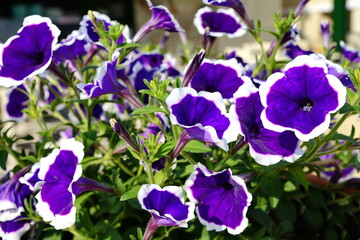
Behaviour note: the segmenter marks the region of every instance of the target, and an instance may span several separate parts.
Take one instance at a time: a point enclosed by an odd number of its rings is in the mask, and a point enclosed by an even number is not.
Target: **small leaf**
[[[6,170],[6,164],[7,162],[8,152],[4,150],[0,150],[0,166],[5,172]]]
[[[211,148],[206,145],[203,143],[199,141],[195,140],[191,140],[184,148],[183,150],[187,152],[196,153],[204,153],[211,152]]]
[[[263,177],[261,180],[260,185],[261,183],[261,189],[264,193],[270,197],[280,198],[282,194],[283,190],[283,187],[281,181],[276,177]]]
[[[351,112],[355,110],[355,108],[349,104],[347,103],[344,104],[344,105],[339,111],[340,114],[343,114],[347,112]]]
[[[309,182],[307,180],[306,175],[303,170],[299,167],[293,167],[289,169],[289,171],[292,176],[294,181],[301,184],[306,190],[307,192],[308,190]]]
[[[167,174],[163,172],[165,171],[159,171],[157,172],[156,173],[154,177],[155,183],[155,184],[160,185],[162,184],[164,179],[168,176],[165,175]]]
[[[120,199],[120,201],[125,201],[131,199],[136,198],[138,194],[139,189],[140,191],[141,186],[136,186],[132,188],[132,189],[125,193],[123,195]]]
[[[141,108],[137,109],[132,112],[133,115],[144,114],[159,112],[161,112],[165,113],[165,110],[161,109],[163,108],[152,106],[148,106]]]

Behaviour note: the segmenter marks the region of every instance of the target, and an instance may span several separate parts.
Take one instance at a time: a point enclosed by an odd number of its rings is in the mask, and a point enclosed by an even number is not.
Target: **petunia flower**
[[[30,220],[24,220],[23,218],[27,217],[23,215],[12,220],[1,222],[0,223],[0,238],[4,240],[20,240],[23,234],[24,235],[30,228]]]
[[[85,39],[85,35],[80,32],[76,30],[75,29],[72,33],[67,36],[67,38],[61,41],[55,45],[54,52],[53,60],[57,63],[59,63],[67,61],[72,61],[80,58],[88,53],[90,49],[90,43],[86,40]]]
[[[143,209],[149,211],[152,216],[146,231],[144,235],[144,239],[149,239],[155,231],[159,226],[169,226],[188,227],[187,222],[194,218],[194,212],[195,206],[192,202],[184,203],[183,191],[181,187],[173,186],[167,186],[162,188],[157,185],[153,184],[144,184],[140,189],[138,193],[138,199],[140,204]]]
[[[22,110],[29,106],[28,105],[27,102],[29,101],[29,97],[23,92],[25,91],[26,93],[26,89],[22,83],[21,85],[9,89],[8,91],[7,98],[8,102],[6,103],[5,108],[7,115],[12,119],[21,120],[24,118],[24,114]]]
[[[146,35],[150,32],[157,29],[163,29],[169,32],[184,32],[184,29],[180,26],[178,22],[165,6],[161,5],[155,6],[152,4],[150,0],[147,0],[147,3],[152,13],[152,16],[150,20],[143,25],[135,35],[133,39],[134,42],[138,42]]]
[[[244,231],[248,224],[248,220],[246,217],[246,213],[252,200],[252,196],[248,191],[243,179],[237,176],[232,175],[231,169],[226,169],[221,172],[212,172],[199,162],[195,167],[195,171],[190,176],[185,183],[184,188],[189,199],[193,202],[197,204],[196,211],[198,217],[201,223],[206,226],[207,230],[224,231],[226,228],[229,233],[234,235],[239,234]]]
[[[299,141],[292,131],[277,132],[264,128],[260,116],[264,108],[261,104],[258,89],[252,84],[244,84],[234,95],[234,100],[235,104],[231,106],[230,113],[236,115],[240,123],[241,133],[249,144],[250,155],[254,158],[256,162],[262,165],[268,165],[275,164],[283,159],[289,162],[293,162],[299,158],[303,153],[299,146]]]
[[[36,208],[39,214],[44,220],[48,222],[57,229],[63,229],[72,226],[75,222],[76,209],[73,205],[75,200],[75,195],[72,191],[72,184],[81,177],[82,172],[82,168],[79,164],[83,158],[84,154],[83,149],[84,148],[83,144],[73,139],[65,139],[60,144],[60,149],[54,149],[51,154],[45,157],[40,160],[40,170],[38,176],[40,180],[44,181],[43,185],[40,191],[36,196],[37,201]]]
[[[235,10],[241,17],[246,24],[249,29],[254,29],[254,26],[246,11],[246,10],[243,4],[240,0],[203,0],[203,2],[204,4],[222,6],[229,7]]]
[[[261,119],[265,128],[275,131],[281,132],[287,130],[294,131],[296,136],[303,142],[318,136],[328,129],[330,122],[330,113],[334,113],[343,106],[346,100],[346,89],[339,80],[335,76],[328,74],[328,69],[325,63],[310,56],[303,55],[296,58],[291,62],[285,66],[284,73],[277,72],[271,75],[266,82],[261,85],[259,90],[261,102],[265,108],[261,114]]]
[[[51,62],[53,54],[53,50],[60,34],[60,30],[54,25],[49,18],[43,17],[37,15],[33,15],[25,18],[23,23],[23,27],[19,29],[16,35],[7,40],[0,48],[0,86],[10,87],[11,86],[16,86],[22,84],[25,80],[45,71],[49,66]]]
[[[234,58],[229,60],[215,60],[205,59],[195,73],[193,77],[190,82],[190,87],[197,91],[218,92],[221,94],[224,99],[228,99],[232,98],[234,93],[245,83],[251,84],[250,77],[244,76],[245,71]]]
[[[206,33],[206,27],[210,31],[208,32],[209,36],[216,37],[220,37],[225,35],[230,38],[239,37],[245,34],[246,30],[245,26],[241,23],[239,18],[233,9],[220,9],[217,11],[213,11],[208,7],[204,7],[199,9],[195,15],[194,20],[194,24],[200,34],[203,35]]]
[[[309,55],[315,53],[312,51],[308,50],[304,50],[297,45],[296,45],[291,42],[284,47],[286,48],[285,55],[292,59],[294,59],[299,56],[304,55]]]
[[[100,40],[100,36],[98,35],[94,29],[94,26],[90,19],[88,15],[84,15],[82,20],[80,23],[80,27],[79,31],[83,34],[85,35],[86,39],[90,42],[96,43]],[[97,21],[101,22],[104,26],[105,29],[108,30],[110,25],[115,25],[115,21],[112,21],[106,14],[102,14],[96,11],[92,11],[92,13],[95,17]]]
[[[166,99],[166,103],[171,113],[170,118],[172,124],[178,125],[185,129],[184,133],[188,136],[186,140],[195,139],[207,142],[213,143],[228,152],[228,143],[236,140],[239,133],[239,127],[237,121],[233,117],[226,113],[225,105],[220,93],[216,92],[213,93],[202,91],[198,93],[194,89],[187,87],[182,88],[177,88],[172,91]]]
[[[27,167],[14,174],[15,175],[6,182],[0,186],[0,222],[10,221],[21,215],[22,212],[24,212],[24,200],[26,199],[33,193],[27,185],[20,183],[19,179],[27,172],[29,171],[30,167]]]
[[[341,51],[344,57],[345,58],[351,62],[360,62],[360,51],[355,50],[357,49],[352,48],[347,45],[346,45],[344,41],[340,41],[340,45]]]
[[[122,97],[138,108],[142,107],[142,103],[123,85],[117,80],[116,67],[119,54],[120,52],[116,51],[113,56],[112,61],[105,61],[97,68],[95,77],[94,78],[94,83],[90,83],[86,84],[84,83],[80,83],[76,86],[83,92],[79,95],[83,99],[87,99],[96,97],[101,95],[110,94],[114,94],[118,95]]]
[[[355,177],[355,176],[358,172],[356,168],[355,167],[351,167],[341,168],[337,165],[335,165],[335,169],[332,169],[333,166],[330,165],[330,166],[324,168],[324,170],[320,172],[320,175],[334,183],[343,183]]]

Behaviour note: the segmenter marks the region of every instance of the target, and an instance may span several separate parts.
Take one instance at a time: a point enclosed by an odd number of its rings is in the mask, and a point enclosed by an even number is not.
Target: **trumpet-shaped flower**
[[[184,188],[188,197],[192,202],[197,203],[196,212],[201,223],[206,226],[207,230],[212,230],[221,231],[226,229],[231,235],[240,234],[248,226],[248,220],[246,217],[247,210],[252,200],[252,196],[248,191],[243,179],[237,176],[233,176],[230,169],[223,170],[222,172],[212,172],[200,163],[198,163],[193,172],[185,183]]]
[[[33,15],[25,18],[23,23],[23,27],[18,31],[16,35],[7,40],[0,48],[0,86],[10,87],[11,86],[16,86],[22,84],[25,80],[45,71],[47,69],[51,62],[53,54],[53,50],[60,34],[60,30],[53,24],[49,18],[43,17],[37,15]]]
[[[243,76],[244,70],[234,58],[229,60],[213,60],[205,59],[195,73],[193,77],[190,82],[190,87],[194,88],[197,91],[220,92],[223,98],[228,99],[232,98],[234,93],[246,82],[250,84],[251,82],[250,78]]]
[[[73,192],[72,187],[73,183],[79,179],[82,173],[82,169],[79,164],[84,155],[83,148],[84,148],[83,144],[72,139],[65,139],[60,144],[60,149],[54,149],[52,153],[40,160],[40,170],[38,176],[40,180],[44,181],[43,185],[40,191],[36,196],[37,201],[36,208],[40,216],[46,221],[49,221],[51,225],[58,229],[66,228],[72,226],[75,222],[76,209],[73,205],[75,200],[75,195]]]
[[[200,34],[204,35],[205,33],[213,37],[220,37],[225,35],[230,38],[236,37],[240,37],[246,33],[246,29],[244,25],[240,21],[239,17],[238,17],[233,9],[220,9],[216,12],[212,10],[208,7],[200,8],[195,15],[194,24]],[[208,33],[207,29],[208,27]]]
[[[187,222],[194,218],[194,211],[195,207],[193,203],[184,203],[184,199],[183,192],[182,188],[175,186],[167,186],[161,189],[158,185],[152,184],[146,184],[141,187],[138,193],[138,199],[140,203],[142,208],[150,212],[154,220],[156,226],[170,226],[187,227]]]
[[[346,89],[342,84],[339,79],[332,75],[328,74],[328,69],[323,61],[305,55],[298,57],[285,66],[284,73],[277,72],[271,75],[265,83],[261,85],[259,91],[262,104],[265,108],[261,114],[261,119],[265,128],[275,131],[281,132],[287,130],[294,131],[296,136],[303,142],[320,135],[329,127],[330,121],[330,113],[334,113],[344,105],[346,98]]]
[[[250,155],[255,159],[255,161],[262,165],[268,165],[275,164],[283,159],[289,162],[293,162],[299,158],[303,153],[299,146],[299,141],[292,131],[277,132],[264,128],[260,116],[264,108],[261,104],[258,89],[252,84],[245,84],[234,94],[234,100],[235,104],[230,108],[230,113],[235,115],[239,119],[242,134],[245,138],[245,139],[249,144]]]
[[[179,125],[184,128],[192,139],[196,139],[207,142],[213,143],[226,151],[229,149],[227,143],[236,140],[239,133],[239,126],[236,120],[226,112],[225,104],[219,92],[215,92],[213,93],[202,91],[198,93],[193,89],[188,87],[174,89],[165,101],[168,106],[171,114],[170,119],[173,124]]]
[[[138,42],[146,35],[150,32],[157,29],[163,29],[169,32],[184,32],[184,29],[180,26],[178,22],[166,7],[162,5],[154,6],[151,2],[150,0],[147,0],[147,3],[152,13],[152,15],[151,19],[142,26],[136,34],[133,39],[134,42]]]

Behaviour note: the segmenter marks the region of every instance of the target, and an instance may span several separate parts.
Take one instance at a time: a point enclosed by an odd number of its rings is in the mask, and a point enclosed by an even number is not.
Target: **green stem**
[[[155,184],[155,182],[154,175],[153,175],[151,162],[145,162],[147,166],[147,170],[146,168],[147,172],[146,170],[149,180],[150,184]]]
[[[194,165],[198,164],[197,163],[189,154],[184,151],[182,151],[181,154],[187,161]]]
[[[79,239],[89,240],[93,240],[94,239],[86,236],[81,232],[77,229],[76,229],[74,225],[66,229],[67,231],[71,233]]]
[[[126,167],[121,161],[121,160],[117,161],[114,161],[121,169],[122,170],[128,175],[132,177],[133,177],[135,176],[133,172]]]

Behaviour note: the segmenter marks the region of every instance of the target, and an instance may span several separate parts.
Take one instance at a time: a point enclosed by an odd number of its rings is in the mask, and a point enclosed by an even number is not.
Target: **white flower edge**
[[[210,176],[215,176],[224,172],[225,171],[229,171],[232,179],[233,180],[242,187],[247,197],[246,205],[244,208],[242,213],[243,219],[239,225],[234,229],[229,227],[225,225],[221,225],[206,221],[207,220],[203,219],[199,213],[198,208],[196,208],[196,212],[198,217],[201,224],[205,225],[207,230],[223,231],[223,230],[227,229],[228,233],[234,235],[241,234],[248,225],[248,220],[246,215],[248,208],[251,204],[252,199],[252,195],[248,191],[245,183],[243,179],[237,176],[233,176],[231,169],[225,169],[220,172],[212,172],[207,169],[203,164],[199,163],[194,166],[195,171],[189,176],[184,185],[184,189],[186,192],[187,196],[191,202],[198,203],[198,202],[194,197],[191,190],[191,186],[193,186],[197,175],[200,172],[196,169],[199,168],[205,176],[209,177]]]
[[[229,16],[234,19],[237,23],[241,25],[241,27],[237,29],[237,31],[233,33],[219,32],[214,32],[210,31],[209,35],[215,37],[221,37],[225,35],[230,38],[240,37],[244,35],[246,33],[246,29],[245,24],[241,22],[240,18],[234,10],[230,8],[226,9],[221,9],[217,10],[216,13],[221,13]],[[201,15],[205,13],[211,12],[216,12],[209,8],[210,7],[204,6],[206,7],[201,8],[195,13],[195,17],[194,18],[193,23],[199,33],[199,34],[204,35],[205,33],[205,28],[203,28],[201,19]]]
[[[0,238],[4,239],[5,240],[20,240],[22,235],[23,235],[30,229],[30,225],[29,223],[25,223],[24,226],[17,230],[13,232],[6,232],[0,227]]]
[[[140,189],[138,193],[138,200],[142,208],[160,217],[166,217],[173,221],[177,226],[186,228],[188,226],[187,222],[196,217],[195,216],[194,214],[195,208],[195,204],[191,202],[185,203],[184,197],[183,190],[181,187],[175,186],[167,186],[162,188],[159,186],[155,184],[144,184]],[[157,211],[153,209],[147,209],[144,204],[144,200],[153,189],[163,192],[167,191],[173,194],[179,199],[181,203],[188,206],[188,214],[186,219],[180,221],[173,218],[170,214],[166,214],[163,216]]]

